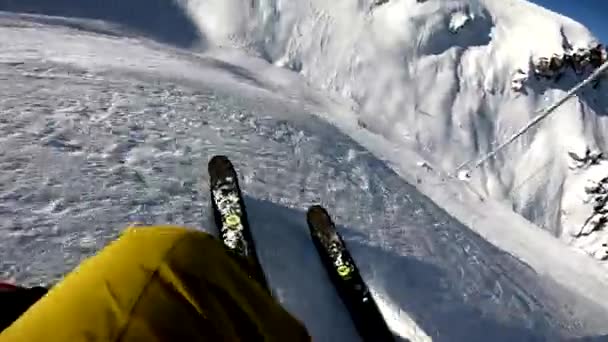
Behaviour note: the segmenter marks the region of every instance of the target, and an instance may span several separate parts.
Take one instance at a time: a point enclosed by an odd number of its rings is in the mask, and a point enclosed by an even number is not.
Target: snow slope
[[[467,184],[445,177],[440,170],[417,167],[420,155],[402,142],[357,126],[358,116],[338,99],[330,99],[305,85],[299,76],[227,48],[196,55],[112,29],[112,34],[100,34],[98,22],[93,22],[90,33],[84,20],[74,29],[73,19],[16,16],[7,12],[0,16],[0,128],[3,132],[0,153],[0,273],[24,283],[52,282],[117,235],[129,221],[181,223],[202,229],[210,229],[205,163],[213,153],[226,153],[234,159],[240,172],[260,254],[276,298],[305,323],[317,341],[357,340],[354,329],[322,270],[306,232],[304,209],[319,200],[334,213],[338,225],[396,334],[417,341],[526,341],[606,338],[608,282],[598,266],[491,200],[482,199]],[[462,19],[453,19],[454,30]]]
[[[598,42],[585,27],[569,19],[522,0],[443,0],[337,1],[309,0],[296,1],[182,0],[182,4],[211,44],[236,47],[300,74],[312,85],[350,101],[360,125],[398,145],[416,150],[432,165],[449,172],[465,161],[479,158],[520,128],[541,109],[552,103],[586,75],[568,71],[558,80],[536,79],[534,66],[541,59],[594,47]],[[603,162],[588,172],[589,165],[573,168],[574,156],[582,159],[589,150],[593,155],[607,150],[606,85],[606,80],[596,89],[586,88],[581,95],[565,104],[538,128],[533,129],[473,175],[472,183],[481,194],[500,201],[533,222],[599,259],[608,259],[608,233],[603,224],[587,224],[608,219],[589,204],[589,196],[580,196],[587,178],[596,183],[608,175],[608,169]],[[512,89],[512,80],[523,76],[527,80],[522,91]]]

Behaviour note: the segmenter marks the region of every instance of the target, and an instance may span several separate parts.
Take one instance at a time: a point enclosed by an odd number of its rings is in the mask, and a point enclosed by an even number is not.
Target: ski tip
[[[228,157],[224,155],[214,155],[209,161],[209,165],[221,163],[230,163],[230,161]]]
[[[223,155],[215,155],[209,160],[208,165],[208,170],[210,174],[215,173],[219,170],[228,170],[233,168],[233,166],[228,157]]]
[[[318,211],[325,212],[326,212],[325,208],[322,206],[318,204],[317,204],[310,206],[308,209],[308,213],[315,212],[320,212]]]
[[[307,219],[308,223],[314,226],[323,225],[334,225],[327,211],[323,206],[319,205],[314,205],[308,208],[307,215]]]

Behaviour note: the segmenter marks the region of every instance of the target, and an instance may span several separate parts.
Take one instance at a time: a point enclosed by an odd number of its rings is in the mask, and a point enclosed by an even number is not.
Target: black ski
[[[328,273],[339,295],[347,308],[358,331],[364,341],[394,341],[394,337],[387,325],[360,273],[328,213],[323,207],[316,205],[309,208],[307,215],[307,220],[313,242]]]
[[[229,250],[242,257],[247,264],[252,277],[258,281],[265,289],[269,290],[263,271],[256,253],[255,246],[251,233],[244,202],[241,190],[238,181],[238,176],[236,171],[229,159],[225,156],[215,156],[208,162],[208,167],[211,197],[212,208],[216,225],[219,230],[220,238],[222,242]]]

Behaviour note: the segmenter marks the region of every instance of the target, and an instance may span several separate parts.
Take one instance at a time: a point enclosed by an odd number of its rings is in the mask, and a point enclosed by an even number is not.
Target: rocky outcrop
[[[599,44],[594,47],[587,49],[578,49],[575,51],[567,50],[561,55],[555,54],[551,57],[541,57],[535,61],[531,61],[530,65],[529,72],[519,69],[513,74],[511,88],[515,91],[523,91],[528,80],[532,75],[537,81],[542,79],[558,81],[566,72],[571,71],[580,76],[585,76],[590,74],[608,60],[608,52],[602,44]],[[601,78],[592,83],[595,89],[601,83]]]
[[[587,149],[584,156],[573,152],[568,152],[570,157],[569,165],[572,175],[566,185],[561,207],[562,216],[561,225],[567,232],[573,244],[595,258],[601,260],[608,260],[608,235],[606,231],[608,227],[608,160],[599,152],[594,152]]]

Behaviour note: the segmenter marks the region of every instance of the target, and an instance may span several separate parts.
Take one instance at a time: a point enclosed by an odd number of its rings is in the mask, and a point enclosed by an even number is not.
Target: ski
[[[268,292],[269,290],[265,276],[255,250],[255,245],[253,240],[242,194],[238,181],[238,175],[231,161],[226,156],[216,155],[208,162],[209,184],[211,195],[211,201],[213,214],[216,226],[218,228],[220,238],[225,247],[232,252],[242,257],[244,261],[247,265],[252,277],[258,281]]]
[[[335,226],[328,213],[323,207],[316,205],[309,208],[307,215],[307,221],[313,242],[317,250],[321,260],[336,290],[349,312],[357,330],[364,341],[394,341],[394,337],[387,325],[367,286],[363,280],[342,238],[337,231]]]

